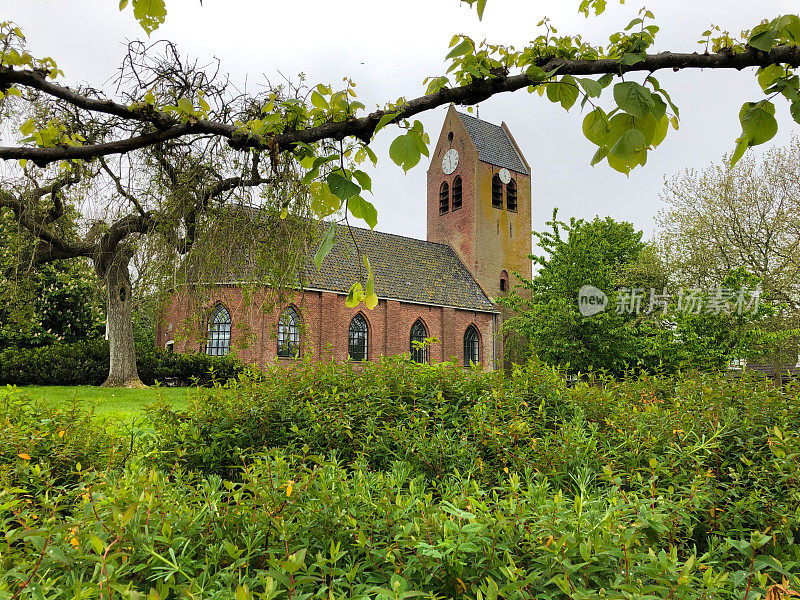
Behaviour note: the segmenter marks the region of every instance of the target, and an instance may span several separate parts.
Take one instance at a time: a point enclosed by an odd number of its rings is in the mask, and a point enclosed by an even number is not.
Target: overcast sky
[[[577,13],[578,0],[490,0],[482,23],[472,10],[454,0],[406,0],[398,3],[375,0],[204,0],[167,0],[168,20],[151,38],[172,40],[186,56],[218,59],[235,80],[255,90],[258,83],[304,72],[309,83],[339,83],[347,75],[357,81],[360,99],[369,109],[400,96],[411,98],[423,94],[423,77],[444,73],[449,40],[455,32],[519,47],[538,35],[537,21],[548,15],[561,34],[582,34],[591,44],[606,43],[609,33],[622,29],[642,5],[631,0],[624,6],[611,5],[604,15],[587,19]],[[627,178],[604,164],[588,166],[595,147],[581,136],[582,117],[577,105],[569,112],[525,91],[495,97],[479,105],[480,118],[497,123],[505,119],[533,169],[533,227],[540,230],[556,206],[562,218],[605,216],[630,221],[650,235],[665,177],[689,167],[702,168],[732,150],[740,129],[737,116],[741,103],[762,98],[752,69],[744,72],[659,72],[657,76],[681,110],[681,124],[650,157],[647,165]],[[34,56],[51,55],[58,61],[68,84],[87,82],[98,87],[115,75],[130,40],[146,37],[129,10],[120,14],[117,0],[3,0],[3,19],[11,19],[23,28]],[[696,51],[699,34],[713,23],[737,33],[758,23],[760,19],[798,10],[796,0],[650,0],[647,4],[661,29],[655,50]],[[425,238],[425,159],[406,175],[388,159],[388,147],[394,132],[391,127],[380,134],[374,147],[381,161],[373,174],[374,201],[379,213],[378,230]],[[773,143],[785,144],[797,126],[789,117],[785,101],[777,100],[780,130]],[[434,144],[446,110],[445,106],[420,117]]]

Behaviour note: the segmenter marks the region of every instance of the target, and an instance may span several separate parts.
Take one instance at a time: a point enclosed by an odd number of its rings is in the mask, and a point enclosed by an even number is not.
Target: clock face
[[[459,158],[458,152],[454,149],[450,149],[444,156],[442,163],[442,167],[445,174],[449,175],[455,170],[458,164]]]
[[[507,168],[502,168],[499,172],[499,177],[501,181],[504,185],[509,183],[511,179],[510,173]]]

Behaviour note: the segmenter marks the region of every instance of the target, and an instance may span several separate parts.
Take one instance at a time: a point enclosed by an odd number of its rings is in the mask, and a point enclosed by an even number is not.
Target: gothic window
[[[506,187],[506,198],[507,210],[517,212],[517,188],[515,180],[511,179]]]
[[[476,329],[472,324],[467,329],[464,335],[464,366],[469,366],[472,364],[478,364],[480,361],[480,343],[478,333]]]
[[[296,358],[299,354],[300,343],[299,330],[299,317],[294,307],[289,306],[282,314],[279,320],[278,325],[277,354],[279,357],[290,358]]]
[[[462,180],[460,176],[456,176],[453,181],[452,198],[452,209],[455,210],[462,208]]]
[[[350,360],[357,361],[366,361],[368,358],[368,326],[365,318],[359,313],[352,319],[349,329],[349,341],[348,352]]]
[[[501,273],[500,282],[500,292],[504,292],[508,291],[508,275],[507,273],[504,269]]]
[[[427,333],[427,328],[421,319],[417,319],[411,327],[410,336],[410,347],[411,359],[416,362],[421,363],[427,362],[427,346],[420,346],[417,344],[422,344],[428,336]]]
[[[503,189],[503,185],[498,174],[495,174],[492,179],[492,206],[498,208],[502,208],[503,203],[502,201]]]
[[[218,304],[213,310],[209,321],[206,348],[207,355],[216,356],[226,355],[230,352],[231,334],[231,320],[229,312],[222,304]]]
[[[439,203],[440,214],[446,214],[449,210],[450,195],[449,192],[449,186],[447,182],[442,182],[440,189],[440,194]]]

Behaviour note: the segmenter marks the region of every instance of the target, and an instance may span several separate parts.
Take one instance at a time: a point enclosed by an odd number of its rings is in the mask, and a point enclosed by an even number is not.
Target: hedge
[[[106,379],[109,369],[109,346],[106,340],[91,340],[70,344],[58,344],[37,348],[8,348],[0,352],[0,385],[101,385]],[[244,370],[245,364],[232,356],[214,357],[198,353],[175,353],[162,349],[139,347],[137,351],[137,365],[140,378],[146,385],[153,385],[156,381],[187,385],[193,384],[206,385],[234,378]]]

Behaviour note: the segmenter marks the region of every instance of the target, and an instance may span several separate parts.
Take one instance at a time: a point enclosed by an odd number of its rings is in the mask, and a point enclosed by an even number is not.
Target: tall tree
[[[245,203],[262,208],[263,215],[286,209],[291,197],[295,213],[304,207],[293,161],[263,164],[260,151],[235,152],[222,140],[213,136],[187,143],[181,140],[168,140],[117,159],[102,157],[91,163],[64,163],[41,168],[24,161],[16,176],[5,176],[0,194],[0,209],[10,209],[18,226],[37,241],[29,260],[33,265],[80,258],[89,259],[105,288],[107,325],[111,358],[107,386],[142,386],[138,378],[132,322],[132,291],[130,261],[136,252],[147,251],[161,267],[153,272],[172,274],[166,285],[193,284],[210,273],[199,268],[212,264],[204,255],[220,258],[219,249],[227,247],[216,224],[223,207]],[[225,118],[236,112],[243,118],[253,110],[251,98],[234,104],[224,92],[228,83],[203,67],[182,61],[172,45],[167,44],[157,54],[140,44],[132,44],[120,77],[120,86],[134,95],[178,103],[186,94],[203,98],[207,112]],[[22,131],[46,129],[48,123],[68,124],[71,140],[100,139],[108,133],[109,123],[92,120],[62,104],[39,96],[28,98],[30,111],[18,113]],[[297,237],[284,230],[284,237],[261,241],[263,272],[278,276],[278,288],[290,271],[278,257],[285,257],[297,248],[285,240]],[[84,211],[83,236],[66,235],[62,224],[73,211]],[[194,251],[192,282],[176,271],[177,265],[190,259]],[[228,230],[228,241],[248,235],[241,227],[236,232]],[[204,241],[214,236],[217,252],[209,253]],[[309,228],[303,221],[293,221],[300,228]]]
[[[657,217],[662,230],[658,243],[678,285],[705,286],[716,284],[731,270],[743,268],[759,279],[764,292],[776,305],[770,328],[775,332],[788,334],[776,338],[770,357],[780,368],[794,365],[798,356],[798,342],[791,332],[800,326],[800,184],[800,139],[795,137],[787,147],[770,149],[761,156],[747,156],[732,168],[727,160],[699,171],[690,169],[668,180],[662,198],[667,207]]]

